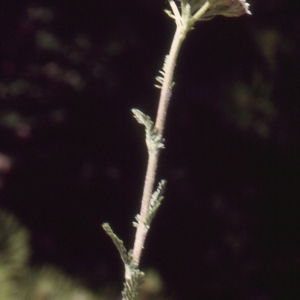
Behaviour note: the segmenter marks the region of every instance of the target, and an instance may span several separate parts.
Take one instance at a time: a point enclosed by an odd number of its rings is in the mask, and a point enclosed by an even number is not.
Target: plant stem
[[[136,300],[138,295],[138,288],[142,281],[144,274],[139,270],[139,266],[142,252],[144,248],[145,240],[152,220],[163,198],[162,194],[165,186],[165,180],[161,180],[156,191],[153,194],[154,183],[155,183],[159,157],[161,148],[163,148],[163,134],[165,126],[167,112],[172,92],[174,71],[179,52],[188,32],[192,29],[196,21],[220,14],[228,16],[239,16],[245,13],[251,13],[248,9],[249,5],[243,0],[228,2],[224,0],[215,1],[207,0],[199,7],[200,2],[196,2],[187,0],[180,0],[181,4],[181,8],[180,13],[174,0],[168,0],[171,7],[172,11],[166,10],[166,12],[175,22],[177,26],[170,50],[169,55],[166,56],[162,71],[158,72],[163,76],[157,76],[156,79],[161,85],[157,85],[161,90],[156,120],[154,125],[150,118],[137,109],[131,109],[137,121],[145,126],[146,130],[146,142],[149,154],[147,168],[144,185],[140,214],[136,216],[137,223],[133,223],[137,228],[135,237],[134,246],[132,251],[127,252],[122,241],[113,232],[108,223],[103,224],[103,228],[112,239],[120,253],[125,266],[125,279],[124,288],[122,295],[122,300]],[[210,12],[205,17],[206,11]]]
[[[164,80],[161,91],[159,103],[156,120],[155,125],[159,130],[160,134],[163,135],[166,119],[167,111],[169,104],[172,92],[172,83],[175,66],[179,51],[184,40],[186,36],[187,32],[185,28],[177,26],[177,28],[173,40],[167,60],[165,73]]]
[[[164,79],[162,86],[157,114],[155,125],[159,131],[160,134],[163,135],[168,107],[171,95],[173,75],[179,51],[188,31],[188,29],[182,26],[177,26],[168,57],[166,59],[164,71],[165,72]],[[148,162],[144,186],[139,222],[136,233],[133,251],[133,259],[136,266],[138,266],[140,261],[141,255],[149,228],[145,225],[147,216],[149,211],[149,207],[151,196],[153,192],[160,151],[158,148],[158,150],[149,152]]]

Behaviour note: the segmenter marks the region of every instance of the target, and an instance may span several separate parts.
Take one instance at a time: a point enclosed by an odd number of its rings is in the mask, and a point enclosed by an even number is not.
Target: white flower
[[[244,14],[251,14],[249,7],[250,5],[244,0],[178,0],[184,5],[189,4],[191,8],[191,13],[193,14],[199,10],[206,2],[209,2],[209,7],[207,11],[203,14],[200,20],[207,20],[212,18],[217,15],[222,15],[228,17],[238,17]]]

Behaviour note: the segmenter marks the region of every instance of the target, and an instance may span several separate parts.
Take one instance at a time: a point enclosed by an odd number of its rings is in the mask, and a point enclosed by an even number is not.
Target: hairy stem
[[[155,125],[158,129],[161,135],[163,135],[166,119],[167,111],[169,104],[172,92],[172,83],[175,66],[179,51],[184,40],[186,36],[187,32],[185,28],[177,26],[177,28],[173,40],[170,50],[170,52],[167,58],[166,65],[164,80],[161,91]]]
[[[136,300],[138,295],[138,288],[145,274],[139,270],[139,266],[142,252],[144,248],[145,240],[150,227],[151,222],[163,198],[163,194],[165,187],[165,180],[161,180],[155,192],[153,193],[160,151],[163,147],[163,134],[165,126],[167,112],[172,92],[174,71],[179,52],[188,32],[192,29],[196,21],[220,14],[227,16],[239,16],[246,13],[251,14],[248,9],[249,5],[245,0],[234,1],[224,0],[215,0],[211,6],[212,0],[206,0],[200,8],[197,6],[202,3],[186,0],[180,0],[181,4],[180,13],[174,0],[168,0],[172,11],[164,10],[175,21],[177,28],[171,46],[169,54],[166,56],[163,68],[159,73],[163,76],[157,76],[156,79],[160,85],[154,85],[162,90],[161,91],[155,125],[149,117],[137,109],[132,109],[134,116],[139,123],[145,125],[146,135],[146,142],[149,154],[146,175],[144,185],[140,214],[136,216],[136,221],[133,226],[137,227],[133,249],[127,252],[122,241],[114,234],[108,223],[103,224],[103,228],[111,238],[119,251],[125,267],[125,279],[124,288],[122,292],[122,300]],[[205,16],[208,11],[209,13]]]
[[[166,59],[164,69],[164,79],[162,85],[155,125],[159,131],[160,134],[163,135],[166,119],[167,111],[172,92],[173,78],[174,71],[179,51],[188,31],[190,26],[182,24],[181,22],[177,22],[177,27],[171,46],[169,54]],[[144,247],[146,236],[149,228],[146,225],[146,219],[149,212],[149,205],[154,186],[160,151],[160,149],[153,151],[149,151],[149,155],[144,187],[141,206],[140,217],[136,233],[133,251],[133,259],[136,266],[139,266],[142,251]]]
[[[169,54],[166,58],[165,64],[163,69],[164,77],[161,90],[158,108],[155,125],[162,137],[165,126],[167,112],[172,92],[173,81],[173,77],[177,59],[181,46],[187,34],[197,20],[209,9],[210,5],[208,0],[193,17],[190,14],[190,7],[181,8],[181,16],[180,14],[174,0],[169,0],[170,5],[174,14],[174,18],[177,26],[176,31],[171,46]],[[149,228],[146,221],[149,211],[149,206],[155,183],[160,149],[153,151],[149,151],[148,163],[147,168],[144,185],[139,221],[136,232],[132,258],[136,267],[139,266],[141,255],[144,248],[145,241]]]

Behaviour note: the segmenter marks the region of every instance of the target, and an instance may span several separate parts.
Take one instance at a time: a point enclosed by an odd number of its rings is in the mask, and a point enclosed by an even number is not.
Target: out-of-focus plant
[[[80,280],[75,279],[65,274],[57,268],[49,265],[45,265],[41,267],[30,267],[29,262],[31,252],[29,240],[30,235],[27,229],[20,224],[14,215],[0,209],[0,300],[42,300],[46,299],[61,300],[111,300],[119,298],[115,290],[110,287],[103,287],[97,292],[89,290]],[[154,270],[148,270],[144,279],[139,300],[154,299],[159,299],[163,289],[163,282],[159,274]]]
[[[27,264],[30,256],[30,250],[28,242],[29,238],[29,233],[25,228],[21,227],[15,217],[0,209],[0,299],[13,299],[18,300],[23,299],[24,289],[24,282],[28,274]]]

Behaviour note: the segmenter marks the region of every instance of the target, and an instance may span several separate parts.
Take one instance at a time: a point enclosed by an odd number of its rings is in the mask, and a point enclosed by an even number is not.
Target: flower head
[[[196,12],[207,2],[209,3],[209,7],[207,11],[203,14],[200,20],[207,20],[212,18],[217,15],[222,15],[228,17],[238,17],[244,14],[251,14],[249,7],[250,5],[244,0],[178,0],[184,5],[189,4],[191,8],[191,13],[193,14]]]

